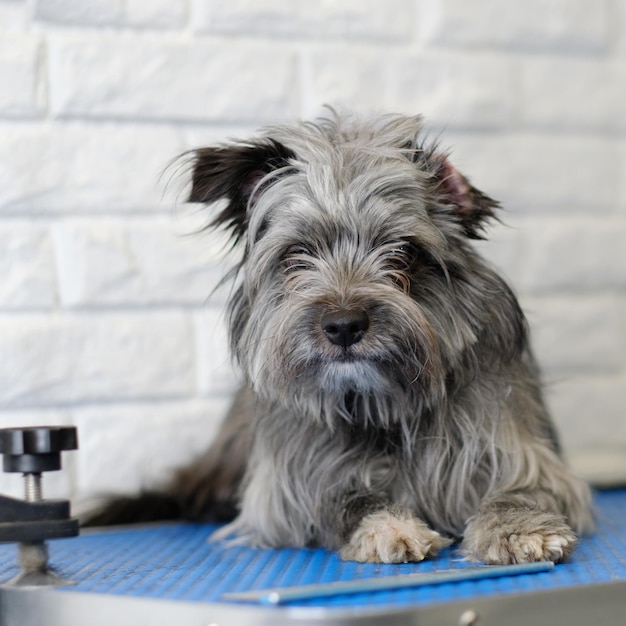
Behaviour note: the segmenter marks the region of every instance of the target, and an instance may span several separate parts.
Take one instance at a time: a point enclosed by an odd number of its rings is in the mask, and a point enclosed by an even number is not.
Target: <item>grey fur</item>
[[[230,338],[232,351],[245,376],[244,407],[226,422],[224,439],[243,437],[237,457],[215,444],[207,458],[181,473],[171,488],[202,508],[219,499],[203,479],[213,480],[220,467],[238,465],[244,482],[231,481],[225,498],[238,497],[239,515],[218,537],[231,535],[257,546],[301,546],[315,544],[342,550],[343,557],[377,561],[421,560],[456,538],[471,557],[495,563],[566,558],[579,534],[592,528],[589,490],[562,463],[528,341],[525,319],[510,288],[471,246],[498,205],[462,177],[436,147],[423,144],[421,118],[392,116],[363,121],[345,115],[324,121],[271,128],[251,142],[201,150],[195,154],[192,200],[208,203],[222,201],[215,224],[230,228],[242,252],[237,285],[230,303]],[[367,328],[354,343],[334,344],[321,318],[355,312],[366,317]]]

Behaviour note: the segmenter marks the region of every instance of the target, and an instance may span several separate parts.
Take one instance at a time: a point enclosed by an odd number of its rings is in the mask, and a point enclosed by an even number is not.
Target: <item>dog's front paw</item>
[[[394,563],[417,562],[434,555],[439,550],[450,545],[452,541],[431,530],[424,522],[405,511],[382,510],[364,517],[353,534],[349,542],[340,550],[341,559],[363,562],[386,563]]]
[[[490,564],[503,564],[526,563],[538,561],[550,561],[559,562],[565,560],[572,552],[577,542],[577,537],[562,515],[547,512],[513,508],[509,510],[480,514],[468,524],[463,543],[463,550],[470,558]]]

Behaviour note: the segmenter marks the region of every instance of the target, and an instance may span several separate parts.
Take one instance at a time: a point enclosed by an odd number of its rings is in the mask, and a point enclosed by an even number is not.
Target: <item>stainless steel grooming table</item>
[[[594,535],[584,538],[572,559],[548,572],[485,580],[459,582],[421,588],[371,592],[289,603],[278,608],[223,601],[222,594],[229,592],[385,576],[472,566],[462,561],[453,547],[441,553],[436,559],[418,564],[387,565],[344,563],[334,554],[321,549],[258,550],[206,542],[213,526],[196,524],[177,524],[91,531],[77,538],[51,541],[50,562],[62,577],[77,582],[73,587],[37,589],[0,588],[0,626],[266,626],[324,624],[415,625],[537,626],[626,625],[626,489],[601,492],[596,494],[598,529]],[[3,544],[0,548],[0,583],[18,574],[15,546]]]

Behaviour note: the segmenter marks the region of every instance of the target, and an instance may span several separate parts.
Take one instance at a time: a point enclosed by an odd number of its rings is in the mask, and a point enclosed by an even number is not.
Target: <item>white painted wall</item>
[[[222,317],[224,294],[206,300],[223,270],[217,237],[187,237],[203,219],[178,203],[180,185],[168,190],[163,170],[176,155],[192,147],[249,133],[262,124],[315,116],[324,102],[356,109],[426,114],[432,132],[476,185],[505,203],[504,226],[492,228],[492,241],[481,246],[512,279],[528,311],[562,437],[573,464],[587,476],[626,474],[626,0],[290,0],[0,0],[0,426],[70,422],[80,427],[81,452],[66,456],[68,471],[47,479],[48,493],[80,497],[104,490],[131,490],[150,483],[210,441],[237,382],[228,364]],[[20,493],[20,479],[0,477],[1,490]]]

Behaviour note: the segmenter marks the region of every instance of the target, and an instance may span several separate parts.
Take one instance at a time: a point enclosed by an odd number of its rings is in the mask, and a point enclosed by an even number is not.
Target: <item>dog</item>
[[[458,540],[465,556],[491,565],[567,559],[580,535],[593,529],[589,487],[570,472],[562,460],[555,430],[543,398],[539,371],[531,351],[526,321],[513,291],[473,247],[500,205],[472,185],[451,163],[449,157],[426,139],[421,116],[383,116],[368,120],[334,113],[316,122],[272,127],[253,139],[193,151],[190,201],[209,205],[215,214],[211,226],[228,230],[239,253],[229,305],[230,347],[246,381],[209,452],[178,472],[164,490],[114,502],[91,522],[98,524],[175,517],[203,520],[233,520],[216,535],[260,547],[317,545],[337,551],[344,560],[389,563],[420,561]]]

